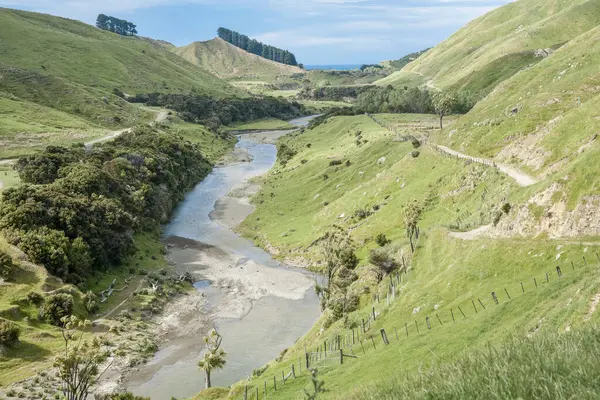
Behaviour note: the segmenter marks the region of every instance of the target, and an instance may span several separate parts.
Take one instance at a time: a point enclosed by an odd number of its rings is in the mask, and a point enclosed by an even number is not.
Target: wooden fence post
[[[417,328],[417,333],[419,333],[418,323],[415,319],[416,330]]]
[[[381,328],[380,331],[384,344],[389,345],[389,341],[387,337],[387,335],[384,328]]]
[[[277,377],[273,376],[274,388],[275,391],[277,391],[276,378]]]
[[[267,384],[265,380],[264,382],[264,397],[266,400],[267,396]]]
[[[310,367],[309,354],[307,353],[305,353],[306,363],[306,369],[308,370]]]
[[[478,297],[478,299],[479,302],[485,311],[486,308],[480,299]]]
[[[477,309],[473,299],[472,300],[472,304],[474,308],[475,312],[476,313],[477,313]]]
[[[523,284],[521,281],[520,285],[521,283],[522,293],[525,293]]]
[[[409,324],[405,323],[405,330],[407,338],[409,336],[408,329],[408,325]]]
[[[259,390],[257,385],[256,388],[256,400],[259,400]]]
[[[559,265],[558,267],[557,265],[556,270],[557,274],[559,278],[562,277],[562,271]]]
[[[247,385],[245,385],[244,392],[244,400],[247,400],[248,396],[247,397],[248,393],[248,389]]]
[[[376,319],[376,315],[375,308],[373,305],[372,310],[372,314],[374,322]]]
[[[375,350],[376,348],[373,335],[370,336],[372,337],[370,337],[372,341],[372,343],[374,347]]]
[[[549,274],[550,273],[546,272],[546,278],[548,284],[549,282]]]
[[[397,340],[399,340],[399,337],[398,332],[396,327],[394,327],[395,333]]]
[[[499,301],[498,300],[495,292],[491,292],[491,295],[495,303],[495,304],[499,304]]]
[[[285,375],[283,371],[282,372],[282,381],[285,386],[286,381],[285,383]]]
[[[429,317],[428,315],[426,318],[426,324],[428,329],[430,330],[431,328]]]
[[[454,314],[452,309],[450,310],[451,312],[451,314],[453,322],[455,322],[455,319]]]
[[[341,349],[339,350],[340,358],[340,364],[343,364],[343,350]]]
[[[534,276],[534,281],[536,289],[538,286],[536,278]]]
[[[438,314],[436,312],[436,316],[441,326],[443,326],[442,322]]]
[[[571,261],[572,270],[574,271],[575,269],[573,261]]]
[[[459,311],[460,311],[464,318],[466,318],[466,316],[460,307],[459,305],[458,307]]]
[[[360,344],[363,351],[363,354],[366,354],[366,352],[363,345],[363,341],[360,341]]]
[[[504,290],[509,300],[511,299],[511,297],[509,293],[505,287]]]
[[[291,369],[293,378],[295,379],[296,377],[295,368],[294,364],[291,364]]]

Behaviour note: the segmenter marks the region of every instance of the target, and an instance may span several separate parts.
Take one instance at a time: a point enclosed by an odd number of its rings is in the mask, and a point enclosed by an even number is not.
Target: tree
[[[433,95],[433,102],[436,114],[440,117],[440,130],[444,129],[443,128],[443,118],[451,112],[456,102],[456,100],[454,96],[446,92],[438,92]]]
[[[63,394],[67,400],[84,400],[88,397],[90,387],[107,371],[114,361],[114,360],[107,364],[102,372],[100,372],[100,366],[106,361],[108,353],[101,349],[100,339],[95,335],[91,341],[84,340],[84,331],[91,323],[87,320],[81,320],[74,316],[66,316],[61,319],[61,331],[64,343],[64,349],[63,354],[59,355],[54,361],[54,365],[58,370],[58,376],[61,381]]]
[[[393,271],[398,267],[398,262],[384,249],[379,248],[370,250],[369,258],[369,262],[377,268],[375,270],[378,282],[382,281],[384,277]]]
[[[346,312],[347,289],[358,278],[354,270],[359,262],[355,254],[355,245],[348,233],[338,226],[333,226],[331,230],[326,235],[322,247],[323,258],[325,262],[326,283],[326,287],[317,286],[315,288],[321,299],[321,306],[322,310],[331,306],[335,303],[340,303],[336,300],[343,300],[344,306],[342,310],[342,314]]]
[[[204,341],[206,345],[206,351],[203,356],[203,357],[198,363],[198,367],[205,371],[205,388],[211,388],[211,373],[215,370],[222,369],[226,363],[226,352],[221,347],[222,341],[222,337],[216,329],[212,329],[207,336],[204,337]]]
[[[415,249],[413,240],[419,236],[418,223],[420,218],[423,210],[420,204],[415,200],[407,205],[404,210],[404,219],[407,235],[409,239],[411,247],[411,251],[414,253]]]
[[[99,14],[96,21],[96,26],[100,29],[109,31],[120,35],[127,36],[133,36],[137,34],[136,25],[131,22],[114,17],[105,15],[103,14]]]
[[[20,334],[20,328],[15,324],[9,321],[5,320],[0,320],[0,346],[12,347],[18,343]]]

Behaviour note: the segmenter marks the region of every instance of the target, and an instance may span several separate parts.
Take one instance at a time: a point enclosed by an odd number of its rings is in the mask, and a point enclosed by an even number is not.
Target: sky
[[[240,32],[268,44],[290,50],[304,65],[377,63],[384,60],[397,59],[409,53],[436,45],[471,20],[511,1],[509,0],[0,0],[0,6],[42,12],[80,20],[94,25],[97,14],[102,13],[131,21],[136,24],[140,35],[168,41],[178,46],[213,38],[220,26]]]

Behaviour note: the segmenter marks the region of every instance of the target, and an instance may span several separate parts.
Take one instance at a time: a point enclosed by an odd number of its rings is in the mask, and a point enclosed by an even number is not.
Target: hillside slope
[[[557,48],[577,36],[600,24],[600,3],[594,0],[520,0],[499,8],[469,23],[449,38],[407,65],[404,69],[377,82],[381,85],[396,84],[400,81],[406,81],[405,74],[418,74],[426,81],[431,80],[434,86],[442,88],[449,87],[472,74],[485,69],[487,65],[507,55],[522,54],[524,58],[530,57],[538,49]],[[513,71],[515,73],[522,68],[522,63],[517,62]],[[498,84],[501,80],[492,83]]]
[[[393,386],[395,379],[415,379],[414,392],[423,392],[420,379],[446,364],[511,337],[536,339],[539,335],[580,330],[599,321],[594,302],[600,286],[595,253],[600,250],[597,240],[583,243],[566,238],[552,240],[542,237],[495,238],[449,231],[470,229],[487,224],[511,222],[521,200],[544,188],[539,186],[521,188],[496,169],[445,156],[429,146],[421,146],[416,154],[412,143],[396,141],[394,135],[365,116],[332,118],[318,127],[282,140],[295,156],[280,164],[262,182],[263,188],[254,199],[256,210],[240,227],[242,233],[287,262],[315,267],[323,266],[327,234],[339,227],[350,236],[360,263],[354,270],[359,277],[348,289],[348,303],[344,303],[345,312],[326,310],[314,328],[277,359],[261,369],[262,374],[232,387],[227,398],[238,398],[246,385],[250,394],[266,385],[269,398],[296,399],[312,387],[309,373],[305,369],[305,352],[309,351],[311,365],[317,368],[328,392],[318,398],[370,398],[371,389]],[[436,124],[435,116],[409,115],[376,115],[380,119],[416,136],[429,133]],[[547,388],[550,398],[563,398],[555,387],[574,388],[575,382],[593,385],[589,370],[583,380],[558,371]],[[395,259],[398,272],[377,278],[375,265],[369,255],[371,250],[384,251]],[[416,203],[422,211],[418,223],[420,234],[412,253],[406,231],[406,209]],[[514,397],[531,398],[526,394],[539,389],[532,382],[513,386]],[[296,377],[281,383],[281,377],[290,374],[290,364],[296,364]],[[358,358],[345,358],[341,365],[337,341],[342,343],[343,353]],[[390,345],[385,343],[380,329],[385,329]],[[326,356],[322,351],[325,343],[332,346]],[[542,364],[552,365],[544,353]],[[381,233],[388,243],[378,242]],[[495,386],[490,393],[504,390]],[[381,398],[415,398],[390,396]]]
[[[279,76],[291,75],[297,73],[304,73],[305,71],[300,68],[275,62],[247,52],[230,44],[220,38],[216,38],[211,40],[202,42],[195,42],[186,46],[172,49],[173,52],[188,61],[219,77],[228,79],[235,78],[270,79]]]
[[[183,60],[163,47],[152,42],[134,37],[125,37],[101,30],[81,22],[48,15],[8,9],[0,9],[0,23],[3,39],[0,43],[0,63],[10,66],[63,78],[83,85],[111,90],[116,87],[127,93],[134,93],[158,91],[189,91],[192,87],[199,93],[217,97],[241,95],[238,90],[196,66]]]

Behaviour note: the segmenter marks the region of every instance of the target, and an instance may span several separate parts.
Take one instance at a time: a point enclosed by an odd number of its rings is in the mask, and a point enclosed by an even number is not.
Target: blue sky
[[[510,2],[510,0],[0,0],[0,6],[44,12],[80,20],[93,24],[98,13],[103,13],[130,20],[137,24],[141,35],[169,41],[179,46],[214,37],[219,26],[239,31],[266,43],[288,49],[296,54],[299,61],[308,64],[347,64],[376,63],[383,60],[398,58],[408,53],[435,45],[469,21],[499,6]]]

